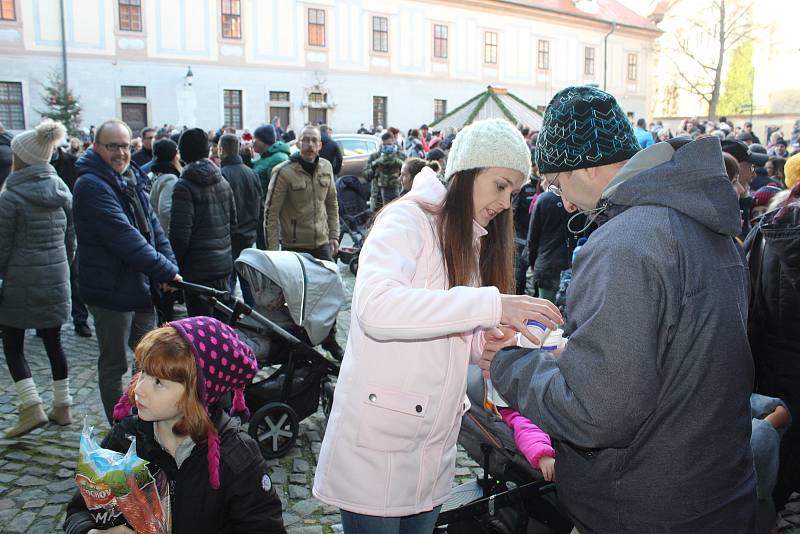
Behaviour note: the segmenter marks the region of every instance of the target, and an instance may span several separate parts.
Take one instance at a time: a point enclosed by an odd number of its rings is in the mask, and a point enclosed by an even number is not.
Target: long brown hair
[[[458,172],[452,175],[443,204],[434,211],[440,244],[447,272],[449,287],[470,286],[478,273],[480,286],[495,286],[503,293],[513,293],[515,253],[512,212],[510,208],[496,215],[486,228],[488,234],[481,239],[478,265],[475,265],[475,254],[473,237],[473,224],[474,216],[473,191],[475,179],[484,170],[479,168]]]
[[[200,399],[197,383],[198,371],[195,358],[187,342],[176,329],[170,326],[163,326],[147,333],[136,346],[135,357],[137,368],[150,376],[183,384],[186,389],[180,403],[180,408],[183,412],[183,417],[173,426],[173,432],[179,436],[189,435],[195,443],[206,441],[209,429],[213,429],[213,425],[203,404]],[[129,389],[129,398],[133,404],[135,386]]]

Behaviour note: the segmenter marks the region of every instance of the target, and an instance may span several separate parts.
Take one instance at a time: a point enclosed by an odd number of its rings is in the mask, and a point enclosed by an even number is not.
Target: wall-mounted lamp
[[[192,71],[190,65],[187,72],[185,76],[185,85],[188,86],[192,86],[193,82],[194,75]]]

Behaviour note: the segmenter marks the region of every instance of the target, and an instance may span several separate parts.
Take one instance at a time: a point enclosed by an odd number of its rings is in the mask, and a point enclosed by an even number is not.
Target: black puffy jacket
[[[233,269],[231,246],[231,229],[236,228],[237,222],[236,208],[231,187],[222,177],[219,169],[209,159],[205,158],[192,163],[185,167],[173,191],[169,238],[182,275],[188,281],[203,283],[218,280],[229,276]]]
[[[232,230],[231,235],[232,247],[239,249],[248,247],[255,243],[263,194],[260,181],[257,174],[243,162],[241,156],[235,155],[221,160],[221,174],[228,182],[233,192],[237,215],[237,225]]]
[[[132,437],[136,437],[136,454],[149,462],[148,467],[152,475],[158,479],[165,475],[168,482],[172,515],[172,534],[285,534],[282,518],[281,502],[269,478],[267,465],[253,439],[239,427],[238,419],[229,417],[220,411],[215,418],[220,440],[220,488],[216,491],[210,486],[206,442],[196,444],[187,459],[178,467],[173,457],[162,449],[154,437],[153,423],[139,420],[137,416],[131,416],[116,424],[102,442],[101,447],[123,453],[128,452]],[[89,511],[80,493],[77,489],[68,506],[64,529],[67,534],[84,534],[93,528],[106,529],[126,522],[122,516],[110,517],[102,510]]]

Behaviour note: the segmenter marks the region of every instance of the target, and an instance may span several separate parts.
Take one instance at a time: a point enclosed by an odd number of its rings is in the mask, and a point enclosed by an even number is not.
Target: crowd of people
[[[557,484],[559,500],[580,532],[649,531],[656,522],[671,531],[769,532],[778,510],[800,486],[800,428],[790,425],[790,414],[800,413],[800,153],[800,120],[789,137],[774,131],[763,146],[749,123],[686,120],[677,132],[641,119],[633,126],[612,95],[591,87],[569,87],[552,98],[539,131],[502,120],[479,121],[460,130],[360,128],[382,141],[363,169],[374,217],[360,256],[347,346],[338,346],[335,325],[321,347],[343,363],[316,473],[314,496],[341,509],[344,532],[430,532],[450,489],[469,364],[477,364],[510,407],[499,411],[531,465]],[[177,289],[182,280],[241,294],[254,305],[252,289],[235,273],[234,262],[245,249],[287,250],[335,261],[341,240],[337,184],[344,156],[328,125],[306,125],[297,134],[275,121],[250,129],[144,128],[139,140],[121,120],[109,120],[87,132],[88,139],[67,139],[64,127],[49,120],[15,137],[0,131],[0,157],[10,160],[0,193],[0,320],[5,357],[19,400],[17,423],[4,434],[12,439],[48,423],[72,423],[68,360],[61,344],[61,326],[71,318],[77,335],[97,338],[99,395],[112,431],[103,445],[125,452],[133,434],[154,469],[184,488],[172,518],[183,525],[244,525],[263,532],[283,532],[280,505],[257,447],[218,403],[223,392],[234,394],[232,413],[245,413],[241,379],[254,373],[254,358],[207,300]],[[53,405],[46,411],[24,355],[25,330],[38,331],[52,368]],[[96,517],[76,495],[64,526],[69,533],[128,531],[121,518]],[[569,339],[554,352],[516,348],[520,334],[537,347],[543,342],[526,327],[534,319],[549,332],[562,328]],[[134,350],[137,374],[125,385],[129,349]],[[213,503],[198,517],[191,512],[191,498]],[[187,318],[175,320],[175,303],[184,300]]]

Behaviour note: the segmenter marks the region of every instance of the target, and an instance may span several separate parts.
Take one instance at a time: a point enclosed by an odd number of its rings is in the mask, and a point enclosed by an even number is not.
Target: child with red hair
[[[103,441],[101,447],[125,453],[135,437],[137,455],[148,462],[148,467],[155,479],[166,478],[169,497],[161,500],[169,503],[172,533],[284,533],[280,501],[271,483],[266,464],[255,441],[239,427],[239,418],[230,417],[220,407],[218,401],[226,392],[233,391],[232,415],[250,416],[242,396],[245,385],[251,381],[257,369],[253,351],[240,340],[234,330],[216,319],[201,316],[171,322],[146,334],[135,348],[136,368],[140,370],[113,411],[117,422]],[[88,510],[79,491],[68,507],[64,528],[67,534],[133,533],[122,515],[111,517],[102,510]],[[129,415],[134,404],[138,410],[138,415]]]

